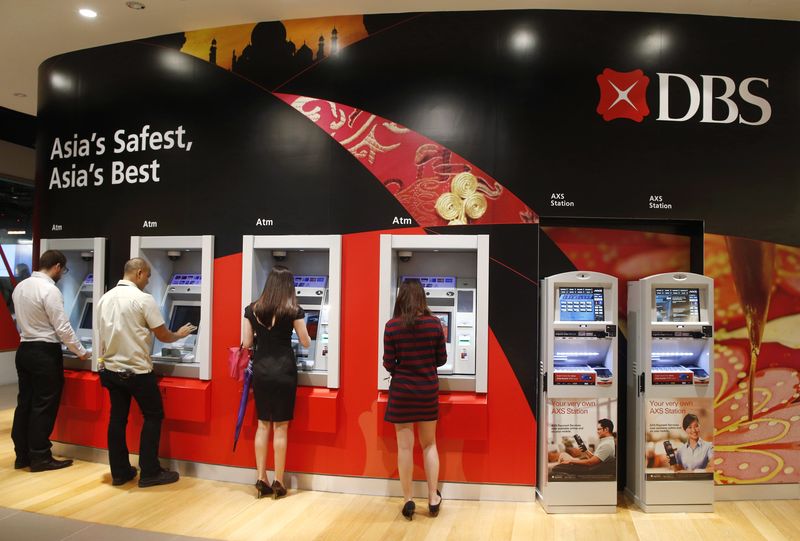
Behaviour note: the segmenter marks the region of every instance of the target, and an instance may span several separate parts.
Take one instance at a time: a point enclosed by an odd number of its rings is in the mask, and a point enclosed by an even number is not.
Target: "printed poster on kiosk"
[[[547,408],[548,436],[548,482],[566,482],[615,481],[617,461],[616,401],[609,398],[587,398],[573,399],[558,398],[548,400]]]
[[[712,402],[711,398],[660,398],[647,400],[645,444],[646,481],[695,480],[713,480],[714,453],[713,442],[714,423]]]

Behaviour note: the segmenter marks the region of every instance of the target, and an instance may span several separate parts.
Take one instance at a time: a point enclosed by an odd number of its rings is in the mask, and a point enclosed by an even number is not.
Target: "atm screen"
[[[85,329],[91,329],[93,321],[93,302],[86,302],[83,311],[80,323],[78,328]]]
[[[462,313],[467,312],[473,312],[473,291],[459,291],[457,298],[457,310]]]
[[[401,276],[400,283],[407,281],[418,281],[424,289],[437,288],[455,289],[456,285],[456,276]]]
[[[699,288],[656,288],[655,292],[656,322],[700,322],[699,297]]]
[[[202,281],[202,274],[198,273],[186,273],[182,274],[174,274],[170,282],[170,285],[177,286],[183,285],[186,286],[197,285],[201,285]]]
[[[309,335],[311,340],[317,340],[317,335],[320,312],[319,310],[307,310],[305,313],[305,321],[307,329]]]
[[[201,307],[197,305],[174,304],[173,307],[170,319],[169,327],[172,332],[176,332],[180,328],[187,323],[191,323],[199,328],[200,317],[201,313]],[[197,328],[196,330],[190,334],[197,334]]]
[[[604,292],[603,288],[560,287],[559,290],[559,321],[604,321]]]
[[[449,343],[449,340],[451,328],[450,313],[448,312],[432,312],[433,315],[440,319],[442,323],[444,333],[445,341]]]

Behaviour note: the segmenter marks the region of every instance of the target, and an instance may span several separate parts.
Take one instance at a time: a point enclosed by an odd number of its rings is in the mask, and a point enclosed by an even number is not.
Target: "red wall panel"
[[[296,405],[296,417],[290,426],[287,470],[300,472],[384,478],[397,477],[395,436],[392,426],[382,420],[385,404],[381,404],[377,387],[379,250],[380,232],[369,232],[343,236],[341,369],[340,389],[299,388]],[[216,259],[214,269],[215,282],[213,305],[212,382],[160,380],[167,414],[162,431],[161,455],[178,459],[246,467],[255,467],[252,442],[256,426],[254,406],[250,397],[244,427],[236,453],[232,451],[233,435],[242,384],[227,377],[227,348],[238,343],[243,306],[240,298],[242,262],[241,253]],[[483,483],[534,484],[535,480],[535,420],[501,346],[490,331],[489,340],[489,394],[459,393],[442,394],[438,441],[441,460],[441,479],[449,481]],[[103,391],[96,412],[64,406],[60,411],[54,436],[61,441],[104,448],[109,402]],[[134,406],[128,428],[130,450],[136,451],[142,416]],[[416,478],[423,479],[421,456],[417,456]],[[405,229],[386,233],[421,234],[421,229]]]

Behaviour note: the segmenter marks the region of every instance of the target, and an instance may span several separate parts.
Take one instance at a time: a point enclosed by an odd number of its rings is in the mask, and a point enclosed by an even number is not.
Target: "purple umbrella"
[[[233,448],[235,452],[237,444],[240,435],[244,417],[246,411],[250,387],[253,375],[253,362],[251,358],[244,372],[243,385],[235,430]]]

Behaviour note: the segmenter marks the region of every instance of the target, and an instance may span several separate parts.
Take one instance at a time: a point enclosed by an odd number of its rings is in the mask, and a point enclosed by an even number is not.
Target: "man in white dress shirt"
[[[18,401],[13,420],[12,433],[16,456],[15,469],[20,469],[30,466],[32,472],[60,469],[72,465],[72,460],[53,459],[49,437],[54,427],[64,381],[61,341],[82,360],[88,360],[91,356],[82,345],[70,324],[64,309],[62,292],[54,284],[68,271],[66,258],[62,252],[49,250],[40,255],[39,270],[18,284],[12,295],[20,334],[20,344],[15,357],[19,388]]]
[[[137,471],[130,463],[126,439],[126,431],[131,399],[135,399],[144,418],[140,437],[139,462],[141,471],[138,487],[147,487],[172,483],[178,480],[179,473],[161,468],[158,457],[158,451],[163,414],[163,405],[152,363],[151,355],[154,334],[163,343],[174,342],[191,334],[197,328],[189,322],[174,333],[167,328],[158,305],[151,295],[142,291],[149,281],[151,270],[147,262],[140,258],[134,258],[125,263],[123,279],[113,288],[103,295],[98,304],[98,329],[102,352],[100,376],[102,385],[108,390],[111,404],[108,431],[109,461],[113,485],[118,486],[135,479]]]

